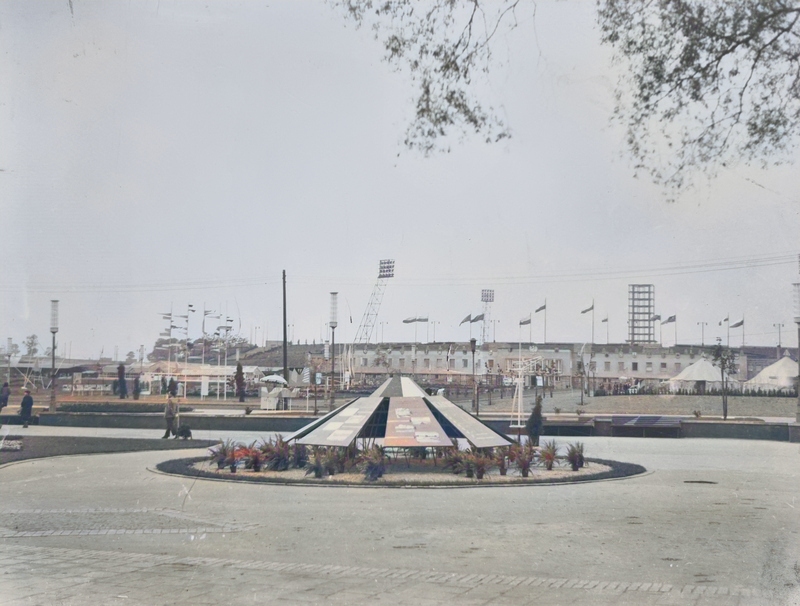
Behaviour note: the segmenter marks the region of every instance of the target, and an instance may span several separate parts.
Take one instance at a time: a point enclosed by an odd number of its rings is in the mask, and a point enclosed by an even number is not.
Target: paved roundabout
[[[529,487],[477,487],[471,490],[371,490],[356,486],[324,491],[314,487],[215,482],[148,472],[167,459],[199,456],[199,450],[73,456],[20,462],[0,469],[0,604],[217,604],[222,601],[267,604],[361,603],[422,604],[800,604],[800,450],[796,444],[729,440],[659,440],[586,438],[586,451],[600,458],[641,464],[652,472],[618,481]]]

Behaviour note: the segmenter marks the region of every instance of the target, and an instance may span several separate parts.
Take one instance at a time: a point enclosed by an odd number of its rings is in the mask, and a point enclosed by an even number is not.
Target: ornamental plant
[[[558,456],[559,448],[554,439],[549,441],[545,441],[542,447],[540,454],[541,458],[544,463],[547,470],[552,470],[555,462]]]
[[[232,451],[227,456],[226,463],[230,468],[231,473],[236,473],[239,463],[248,457],[248,447],[236,444]]]
[[[267,467],[272,471],[284,471],[289,468],[290,460],[290,447],[280,434],[274,440],[269,442],[269,453],[266,459]]]
[[[291,462],[294,467],[300,469],[304,468],[308,460],[308,450],[305,445],[299,444],[295,441],[292,445],[290,450],[291,456]]]
[[[247,462],[245,467],[251,469],[255,472],[260,472],[265,461],[265,458],[262,449],[258,447],[253,442],[247,449]]]
[[[364,475],[365,480],[371,482],[377,481],[385,473],[386,465],[386,456],[383,447],[374,444],[372,447],[362,452],[359,458],[359,466]]]
[[[494,465],[494,459],[490,452],[482,449],[475,449],[468,456],[475,473],[476,479],[481,480],[489,469]]]
[[[325,466],[322,461],[323,453],[322,448],[316,446],[312,448],[311,455],[305,466],[305,475],[310,475],[313,473],[315,478],[319,479],[323,477],[325,469]]]
[[[213,447],[209,448],[210,459],[216,461],[220,470],[226,465],[228,459],[232,454],[237,446],[236,442],[230,438],[225,440],[221,440],[219,444]]]
[[[464,460],[465,454],[456,447],[450,450],[444,457],[444,469],[449,470],[454,474],[460,474],[464,469]]]
[[[515,448],[515,463],[523,478],[527,478],[536,455],[536,448],[529,442],[524,446],[517,445]]]
[[[494,449],[493,456],[494,462],[498,469],[501,476],[506,476],[508,467],[509,459],[508,460],[510,448],[506,446],[504,447],[499,447]]]

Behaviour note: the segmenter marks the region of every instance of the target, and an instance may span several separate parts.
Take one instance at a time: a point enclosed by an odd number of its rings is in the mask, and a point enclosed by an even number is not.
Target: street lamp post
[[[800,283],[793,283],[794,297],[794,320],[797,325],[798,333],[798,352],[800,352]],[[799,370],[797,386],[797,399],[796,422],[800,424],[800,361],[798,364]]]
[[[491,319],[492,324],[493,334],[493,342],[496,342],[496,324],[501,322],[499,320],[493,319],[492,321]]]
[[[329,325],[331,329],[331,384],[329,406],[329,412],[334,410],[335,380],[335,361],[336,357],[335,340],[335,329],[338,325],[338,315],[337,302],[338,292],[331,292],[330,295],[331,296],[330,319]]]
[[[433,342],[436,343],[436,325],[441,323],[438,321],[431,321],[430,324],[432,325],[433,329]]]
[[[56,334],[58,331],[58,300],[51,300],[51,322],[50,331],[52,335],[51,362],[51,393],[49,411],[53,413],[56,412],[56,369],[55,362],[56,340]]]
[[[472,387],[473,395],[472,410],[478,415],[477,405],[477,386],[475,380],[475,362],[476,342],[477,342],[476,338],[470,338],[470,345],[472,356]]]
[[[701,326],[701,347],[704,347],[704,328],[706,324],[707,326],[707,322],[697,322],[698,325]]]

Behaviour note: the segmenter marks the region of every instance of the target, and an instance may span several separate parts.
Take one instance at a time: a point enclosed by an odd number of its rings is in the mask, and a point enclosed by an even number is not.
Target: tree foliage
[[[245,398],[246,384],[242,364],[239,362],[237,362],[236,369],[234,377],[234,382],[237,396],[240,402],[244,402]]]
[[[737,373],[736,362],[736,353],[728,347],[724,347],[721,343],[717,343],[712,352],[712,363],[720,369],[722,391],[721,392],[723,408],[723,419],[727,420],[728,406],[728,394],[729,390],[728,383],[728,375]]]
[[[495,142],[509,136],[509,131],[492,107],[486,105],[472,86],[475,75],[488,72],[492,39],[501,27],[515,26],[514,11],[520,0],[483,1],[479,0],[434,0],[422,3],[410,0],[329,0],[359,26],[368,26],[384,47],[386,61],[397,70],[409,74],[415,88],[415,114],[405,133],[405,146],[426,153],[449,148],[447,142],[452,135],[478,134],[488,142]]]
[[[611,46],[620,69],[613,119],[623,126],[636,170],[647,173],[656,182],[678,190],[691,182],[695,172],[714,177],[719,168],[740,161],[764,165],[786,161],[800,123],[800,0],[597,0],[597,16],[602,42]],[[329,0],[358,25],[368,25],[385,48],[385,58],[395,69],[409,73],[416,90],[415,114],[406,131],[405,146],[427,153],[448,148],[449,135],[475,133],[490,142],[509,136],[509,129],[474,88],[474,76],[490,70],[491,46],[496,34],[516,27],[516,10],[535,13],[535,2],[522,4],[519,0],[432,0],[421,4],[412,0]]]
[[[39,342],[38,337],[35,333],[31,335],[27,336],[23,342],[23,345],[26,349],[26,355],[30,356],[34,356],[39,350]]]
[[[695,168],[713,175],[719,167],[735,161],[780,162],[793,144],[800,122],[800,3],[789,0],[598,0],[598,16],[603,42],[613,46],[616,58],[625,68],[618,86],[615,118],[626,127],[628,146],[639,168],[646,170],[655,181],[678,187],[684,185],[688,171]]]

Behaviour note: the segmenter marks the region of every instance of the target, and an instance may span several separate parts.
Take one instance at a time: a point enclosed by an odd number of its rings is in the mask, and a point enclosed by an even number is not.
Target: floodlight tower
[[[367,306],[354,338],[353,344],[368,344],[375,325],[377,316],[380,308],[388,279],[394,277],[394,271],[395,261],[392,259],[384,259],[379,262],[379,274]]]
[[[481,293],[481,300],[484,304],[483,309],[483,314],[482,329],[481,333],[482,337],[482,345],[489,341],[489,333],[490,317],[491,305],[494,301],[495,290],[489,289],[483,289]]]

